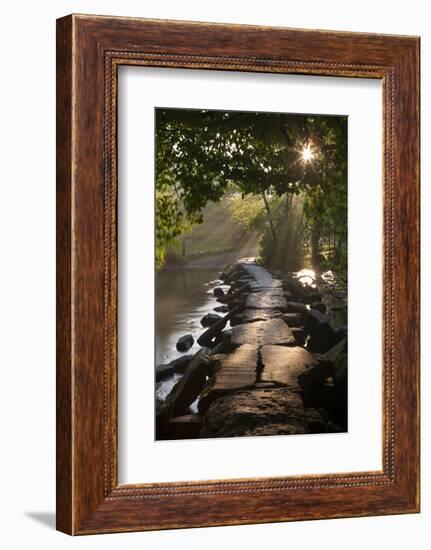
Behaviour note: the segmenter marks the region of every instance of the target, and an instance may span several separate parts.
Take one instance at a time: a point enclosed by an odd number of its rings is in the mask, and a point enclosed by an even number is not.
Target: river
[[[199,266],[195,268],[189,267],[185,268],[165,269],[156,274],[156,331],[155,350],[156,365],[165,364],[185,354],[196,353],[200,348],[196,340],[204,330],[200,322],[201,318],[215,307],[221,305],[215,298],[212,290],[217,286],[227,289],[218,278],[221,272],[220,268]],[[179,377],[175,375],[156,384],[156,392],[159,399],[164,399]],[[192,334],[195,340],[194,346],[188,351],[184,353],[176,351],[176,343],[180,337],[186,334]]]

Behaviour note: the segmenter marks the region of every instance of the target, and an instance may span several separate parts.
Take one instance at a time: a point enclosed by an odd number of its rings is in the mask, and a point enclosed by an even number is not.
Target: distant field
[[[194,226],[192,230],[180,237],[180,246],[169,250],[176,256],[183,256],[185,252],[185,259],[204,254],[214,254],[247,248],[257,255],[259,251],[259,237],[257,233],[252,233],[248,232],[239,224],[233,220],[227,207],[226,199],[218,203],[209,203],[204,210],[204,222]]]

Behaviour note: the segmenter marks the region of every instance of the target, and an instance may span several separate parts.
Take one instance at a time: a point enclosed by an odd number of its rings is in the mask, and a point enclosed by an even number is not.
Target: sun
[[[315,155],[310,145],[306,145],[302,148],[301,153],[302,162],[307,163],[312,161]]]

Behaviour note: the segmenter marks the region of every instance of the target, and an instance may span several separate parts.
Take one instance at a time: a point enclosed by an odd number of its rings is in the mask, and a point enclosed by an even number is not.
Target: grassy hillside
[[[258,234],[247,232],[243,226],[233,220],[227,205],[228,199],[224,199],[218,203],[209,203],[204,210],[204,220],[202,224],[195,225],[192,230],[186,233],[179,238],[179,246],[171,248],[168,253],[168,262],[182,259],[186,261],[197,256],[216,254],[235,250],[244,249],[253,253],[258,254],[259,248],[258,244],[259,240]]]

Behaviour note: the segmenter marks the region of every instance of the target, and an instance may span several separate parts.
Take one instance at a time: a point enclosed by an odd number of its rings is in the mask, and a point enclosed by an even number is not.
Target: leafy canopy
[[[179,236],[194,224],[202,221],[202,210],[209,201],[218,202],[232,185],[244,197],[251,195],[267,198],[287,194],[305,192],[310,198],[306,205],[306,213],[312,218],[315,212],[324,209],[326,216],[341,219],[345,213],[338,203],[338,187],[346,187],[347,167],[347,121],[345,117],[306,115],[291,115],[278,113],[172,109],[156,109],[156,252],[158,265],[162,265],[166,248],[177,241]],[[333,206],[331,196],[331,186],[337,196]],[[307,159],[303,151],[310,152]]]

